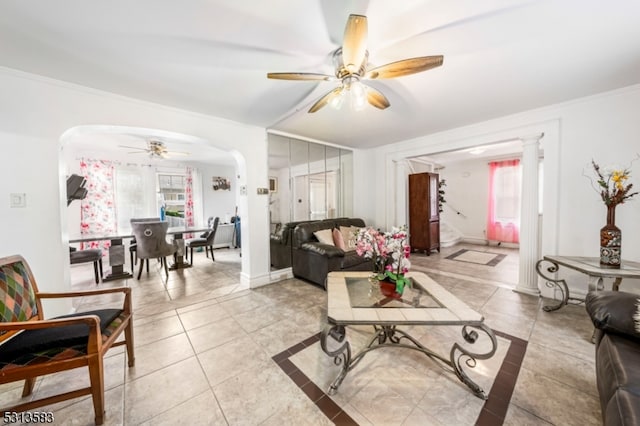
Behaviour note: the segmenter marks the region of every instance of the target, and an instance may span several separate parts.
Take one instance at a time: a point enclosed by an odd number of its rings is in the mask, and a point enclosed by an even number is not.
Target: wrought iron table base
[[[543,311],[548,312],[557,310],[571,303],[574,304],[578,304],[585,303],[583,299],[571,297],[568,286],[565,280],[551,277],[543,272],[543,261],[552,264],[546,268],[547,272],[552,274],[557,272],[560,265],[552,260],[542,258],[536,264],[536,269],[538,274],[546,281],[545,285],[550,288],[557,287],[563,296],[557,304],[543,306]],[[602,277],[589,276],[588,287],[589,291],[600,290],[604,290],[604,282]],[[612,291],[618,291],[623,277],[616,277],[612,285]]]
[[[493,331],[484,324],[462,325],[462,336],[468,343],[475,343],[478,337],[478,332],[469,328],[475,328],[485,333],[491,340],[492,346],[489,352],[482,354],[474,353],[461,346],[457,342],[453,344],[448,359],[427,348],[414,338],[404,331],[399,329],[394,325],[374,325],[375,332],[366,346],[359,352],[352,357],[350,342],[345,341],[346,331],[344,325],[336,325],[328,324],[321,334],[320,342],[323,351],[329,356],[334,358],[334,363],[342,367],[340,373],[330,386],[328,392],[329,396],[335,394],[346,376],[363,358],[370,351],[385,347],[400,347],[420,351],[449,371],[455,373],[459,380],[469,387],[476,397],[487,400],[487,396],[483,389],[472,380],[462,369],[462,363],[471,368],[475,368],[477,359],[481,360],[490,358],[495,354],[497,347],[497,342]],[[329,337],[341,344],[336,350],[328,349],[327,341]],[[403,343],[403,339],[407,339],[408,343]]]

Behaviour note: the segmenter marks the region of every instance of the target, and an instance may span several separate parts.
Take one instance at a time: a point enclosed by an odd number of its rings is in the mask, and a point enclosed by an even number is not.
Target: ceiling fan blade
[[[281,73],[268,73],[267,77],[271,79],[293,80],[330,81],[335,79],[335,77],[327,74],[312,73],[292,72],[283,72]]]
[[[345,29],[342,51],[343,62],[348,71],[356,74],[362,65],[366,55],[367,49],[368,26],[366,16],[352,14],[349,17]]]
[[[367,86],[367,101],[373,106],[379,109],[383,110],[389,107],[390,103],[386,97],[379,91],[371,86]]]
[[[127,152],[127,154],[143,154],[149,152],[145,150],[141,151],[137,151]]]
[[[342,90],[342,86],[341,86],[334,89],[322,97],[309,109],[308,113],[313,113],[317,111],[329,103],[332,99],[341,94]]]
[[[120,148],[137,149],[136,150],[146,151],[148,149],[144,148],[130,146],[127,146],[119,145]]]
[[[393,78],[412,74],[428,70],[443,65],[443,55],[438,55],[434,56],[419,57],[402,60],[387,64],[371,69],[366,73],[364,78],[371,79],[376,79]]]
[[[171,151],[167,151],[166,154],[172,155],[187,156],[191,154],[188,152]]]

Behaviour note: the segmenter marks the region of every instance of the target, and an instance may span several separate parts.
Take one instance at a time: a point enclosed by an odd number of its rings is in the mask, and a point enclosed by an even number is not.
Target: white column
[[[533,295],[539,295],[538,277],[535,265],[539,257],[538,240],[538,223],[539,219],[538,206],[538,183],[539,141],[543,135],[528,136],[521,139],[523,146],[522,163],[522,182],[520,228],[519,257],[519,278],[515,291]]]

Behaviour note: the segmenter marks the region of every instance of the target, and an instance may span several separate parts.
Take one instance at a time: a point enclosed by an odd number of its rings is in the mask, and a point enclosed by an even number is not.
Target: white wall
[[[397,163],[408,157],[465,148],[544,133],[542,143],[545,154],[544,208],[541,255],[554,254],[597,257],[599,253],[599,230],[605,223],[606,208],[583,174],[590,173],[589,164],[592,158],[602,165],[611,163],[626,164],[640,152],[640,122],[637,117],[640,106],[640,85],[631,87],[522,113],[385,146],[377,149],[375,155],[377,166],[386,165],[384,173],[376,175],[376,200],[388,200],[384,209],[370,203],[361,205],[362,215],[374,217],[376,226],[388,227],[396,223],[404,223],[406,215],[406,200],[401,197],[406,191],[406,182],[394,178]],[[618,207],[616,221],[623,234],[622,251],[624,260],[640,261],[640,244],[637,237],[640,233],[640,196]],[[579,274],[563,273],[571,286],[580,291],[586,291],[586,278]],[[640,188],[640,160],[633,164],[631,182]],[[367,185],[361,184],[355,195],[364,198],[372,192],[366,189]],[[638,287],[638,282],[628,282],[629,287]]]
[[[237,174],[235,167],[213,164],[209,165],[200,163],[196,163],[192,165],[198,168],[202,175],[203,201],[203,216],[205,225],[208,217],[220,217],[220,223],[223,223],[234,215],[239,192]],[[218,177],[218,176],[227,178],[231,183],[231,190],[213,190],[212,185],[212,177]]]
[[[488,206],[488,193],[489,171],[487,160],[476,159],[469,161],[465,161],[447,164],[445,168],[439,171],[439,178],[446,181],[446,186],[444,187],[446,204],[444,202],[441,220],[449,224],[462,233],[462,237],[467,240],[476,240],[480,242],[486,240],[486,230]],[[461,212],[459,216],[455,211]]]
[[[0,168],[0,228],[2,236],[0,240],[0,258],[18,253],[25,258],[33,271],[37,283],[40,289],[50,291],[64,288],[63,284],[69,281],[69,265],[68,245],[62,242],[60,222],[62,221],[58,185],[58,147],[55,142],[39,137],[0,131],[0,145],[2,149],[3,164]],[[44,303],[44,310],[47,315],[56,315],[69,312],[71,300],[58,305],[49,303]],[[9,208],[9,193],[26,194],[26,208]],[[6,112],[0,112],[1,117]],[[0,108],[3,103],[0,99]]]
[[[267,152],[266,133],[264,129],[81,87],[0,67],[0,144],[5,161],[0,171],[0,211],[3,219],[0,227],[3,237],[0,243],[0,256],[20,253],[26,257],[44,290],[64,290],[69,288],[68,240],[64,178],[65,168],[60,151],[65,132],[79,125],[119,125],[158,129],[192,135],[213,146],[232,152],[237,161],[240,176],[238,184],[247,186],[247,194],[238,200],[240,215],[247,219],[242,222],[242,239],[243,249],[241,281],[254,286],[269,282],[268,239],[267,196],[256,194],[257,187],[267,187]],[[26,193],[27,207],[23,209],[8,209],[9,193]],[[48,316],[67,312],[71,304],[62,304],[45,308]]]
[[[353,217],[364,219],[365,224],[373,226],[382,226],[385,222],[379,218],[378,214],[382,209],[379,208],[380,203],[388,203],[395,204],[395,199],[394,192],[386,193],[384,188],[376,186],[384,184],[384,180],[372,172],[373,166],[379,167],[378,171],[382,176],[386,171],[384,167],[385,161],[384,153],[379,150],[353,150]]]

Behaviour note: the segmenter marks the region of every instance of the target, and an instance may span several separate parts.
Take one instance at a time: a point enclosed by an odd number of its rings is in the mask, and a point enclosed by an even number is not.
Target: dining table
[[[109,254],[109,265],[111,269],[103,279],[103,281],[108,281],[131,278],[133,274],[134,265],[131,265],[132,271],[130,272],[125,269],[126,260],[125,251],[123,240],[134,238],[133,232],[129,229],[110,234],[85,234],[78,236],[73,236],[69,239],[69,243],[84,243],[94,241],[99,241],[110,240],[110,246],[108,250]],[[209,230],[207,226],[199,227],[190,227],[181,226],[168,228],[167,235],[172,235],[172,240],[177,248],[173,264],[169,266],[169,269],[174,270],[192,267],[191,263],[185,262],[184,258],[185,250],[185,234],[199,234]]]

